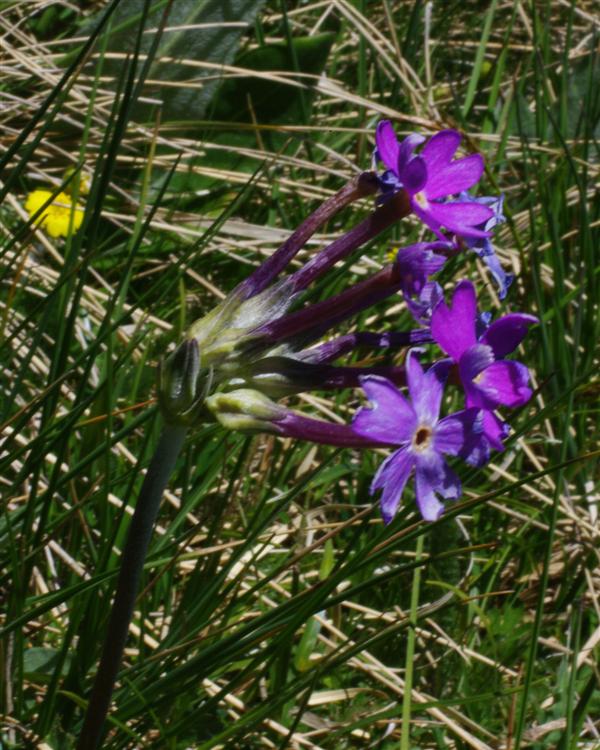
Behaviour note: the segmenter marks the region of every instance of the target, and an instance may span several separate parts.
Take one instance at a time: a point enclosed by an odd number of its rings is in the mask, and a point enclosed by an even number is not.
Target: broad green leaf
[[[24,673],[31,679],[42,681],[50,678],[56,665],[59,656],[59,652],[53,648],[33,647],[24,651],[23,658],[23,665]],[[68,670],[69,656],[61,668],[61,674],[66,674]]]
[[[259,166],[258,160],[245,156],[243,150],[257,148],[257,136],[254,129],[240,128],[233,123],[250,123],[256,121],[259,126],[302,122],[304,107],[309,109],[315,93],[310,89],[316,79],[293,75],[296,71],[304,75],[318,76],[324,68],[336,35],[331,31],[310,37],[296,37],[292,39],[293,51],[287,43],[272,43],[241,54],[235,59],[234,67],[248,70],[248,75],[228,79],[220,86],[206,114],[213,121],[219,123],[219,130],[211,132],[206,145],[211,170],[240,171],[251,175]],[[201,174],[193,170],[205,166],[208,157],[203,156],[189,161],[189,172],[178,171],[171,178],[167,194],[175,196],[180,206],[184,193],[190,193],[191,200],[198,202],[197,195],[202,191],[211,191],[209,206],[203,204],[203,213],[212,210],[221,210],[226,197],[214,193],[218,183],[214,177]],[[265,130],[260,136],[269,149],[277,151],[284,147],[289,135]],[[281,81],[287,72],[290,83]],[[155,189],[163,179],[162,175],[155,182]],[[278,75],[278,81],[273,81],[269,74]],[[303,88],[294,84],[302,81]],[[252,70],[262,75],[253,75]],[[212,143],[217,148],[209,148]]]
[[[162,122],[202,119],[222,77],[222,66],[232,62],[242,35],[253,21],[265,0],[232,0],[226,3],[215,0],[174,0],[154,59],[151,64],[142,96],[159,102]],[[143,23],[145,29],[141,49],[142,55],[149,52],[161,23],[167,3],[163,0],[151,4],[150,12],[144,17],[144,0],[128,0],[121,3],[116,12],[107,46],[107,58],[104,72],[118,78],[125,56],[133,51],[139,23]],[[133,113],[135,119],[147,119],[157,105],[138,102]],[[117,60],[113,58],[117,53],[123,56]]]
[[[314,83],[314,79],[292,76],[289,83],[282,81],[282,73],[299,73],[306,75],[318,76],[323,69],[336,36],[332,31],[316,35],[292,38],[292,48],[287,43],[271,43],[243,53],[236,60],[236,67],[259,73],[273,73],[273,78],[250,75],[227,79],[219,89],[211,112],[213,120],[251,122],[255,119],[260,124],[290,122],[296,122],[300,118],[302,95],[306,102],[310,97],[303,87],[310,88]],[[294,84],[302,82],[302,87]]]

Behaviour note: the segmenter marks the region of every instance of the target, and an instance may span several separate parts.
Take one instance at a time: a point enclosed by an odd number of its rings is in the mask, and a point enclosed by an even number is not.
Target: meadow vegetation
[[[507,219],[496,235],[497,254],[516,278],[502,307],[485,266],[471,253],[454,258],[439,275],[442,285],[466,276],[474,281],[485,310],[530,312],[540,318],[518,353],[532,371],[535,393],[528,405],[511,413],[512,436],[486,467],[462,472],[463,500],[433,524],[420,520],[410,489],[394,522],[385,526],[368,488],[383,452],[332,448],[266,435],[242,435],[207,421],[191,431],[165,496],[150,549],[103,747],[172,750],[220,748],[437,749],[600,748],[599,404],[600,172],[600,15],[593,1],[333,0],[289,4],[287,0],[23,2],[0,3],[2,78],[0,88],[1,449],[0,454],[0,747],[69,749],[76,741],[104,637],[119,559],[135,500],[157,438],[156,366],[192,322],[206,313],[279,246],[302,220],[353,175],[370,168],[376,122],[388,118],[401,134],[456,128],[464,134],[463,153],[481,152],[487,163],[479,194],[504,194]],[[338,292],[383,265],[394,247],[421,239],[423,228],[408,218],[336,267],[304,296],[312,303]],[[361,402],[358,391],[302,394],[296,402],[307,414],[347,422]],[[371,307],[339,330],[404,328],[410,317],[400,296]],[[371,197],[348,207],[314,236],[294,261],[295,267],[372,210]],[[43,219],[52,199],[64,213]],[[393,364],[393,356],[377,353],[378,363]]]

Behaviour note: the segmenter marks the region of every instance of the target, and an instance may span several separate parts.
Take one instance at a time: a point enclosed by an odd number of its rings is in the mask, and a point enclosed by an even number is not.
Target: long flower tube
[[[296,358],[302,361],[318,364],[323,364],[331,362],[344,355],[359,349],[379,349],[398,348],[432,342],[430,330],[424,329],[415,329],[405,332],[397,332],[393,331],[384,333],[368,332],[356,332],[343,335],[322,344],[298,352]]]
[[[276,343],[309,333],[316,328],[318,337],[325,324],[331,327],[397,292],[403,286],[403,277],[395,264],[390,264],[380,271],[334,297],[306,307],[295,312],[266,323],[254,331],[255,336]]]
[[[265,261],[248,277],[239,285],[236,291],[243,300],[260,293],[272,283],[276,278],[287,266],[312,235],[341,210],[356,200],[375,194],[378,188],[378,182],[375,174],[371,172],[363,172],[345,185],[334,195],[326,201],[297,228],[276,252]]]
[[[306,263],[306,265],[294,273],[290,277],[291,286],[294,293],[305,289],[315,280],[321,276],[330,268],[352,252],[376,237],[392,225],[410,214],[410,206],[408,196],[405,191],[400,191],[356,226],[341,237],[334,241]]]
[[[335,366],[327,364],[315,364],[284,356],[265,357],[248,366],[247,372],[234,380],[233,384],[238,384],[257,389],[273,398],[317,390],[336,390],[360,386],[360,378],[365,375],[379,375],[399,384],[405,384],[405,370],[403,366],[368,365],[352,366]]]
[[[206,407],[225,428],[253,432],[266,432],[285,437],[298,438],[321,444],[339,447],[364,448],[384,446],[388,443],[366,436],[362,436],[352,429],[351,425],[332,423],[306,416],[274,402],[259,391],[252,389],[240,389],[223,393],[218,393],[206,398]]]

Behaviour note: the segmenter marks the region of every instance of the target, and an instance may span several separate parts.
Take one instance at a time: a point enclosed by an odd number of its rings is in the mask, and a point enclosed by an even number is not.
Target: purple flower
[[[477,153],[463,158],[452,160],[462,138],[456,130],[442,130],[429,139],[418,155],[414,156],[414,149],[425,141],[422,136],[414,134],[399,142],[389,121],[383,121],[378,124],[376,134],[376,153],[387,169],[379,179],[384,195],[403,189],[408,193],[412,210],[426,224],[433,230],[440,239],[445,240],[442,227],[458,235],[465,237],[484,238],[490,235],[489,231],[480,229],[480,225],[485,223],[493,217],[492,209],[473,201],[442,201],[448,197],[466,190],[478,182],[484,170],[483,158]]]
[[[374,408],[361,408],[353,419],[352,430],[365,439],[400,447],[381,464],[371,486],[371,493],[382,488],[381,509],[385,523],[389,523],[397,510],[404,488],[413,469],[415,473],[415,491],[417,504],[424,520],[435,521],[443,511],[443,506],[438,498],[457,499],[461,493],[460,481],[443,460],[443,454],[458,455],[472,463],[481,464],[486,458],[485,442],[482,438],[481,412],[476,408],[467,409],[438,420],[444,382],[449,368],[447,362],[438,363],[424,372],[414,353],[409,351],[406,364],[408,390],[412,403],[406,399],[392,383],[384,378],[373,376],[361,377],[361,384]]]
[[[514,278],[513,274],[507,274],[502,267],[489,237],[478,238],[466,237],[465,242],[467,247],[475,252],[484,262],[488,267],[499,288],[498,297],[504,300],[508,289]],[[480,228],[488,232],[506,220],[503,211],[504,196],[483,196],[479,198],[471,196],[468,192],[460,193],[461,200],[486,206],[493,211],[493,216],[486,222],[482,224]]]
[[[513,408],[523,405],[530,399],[532,391],[529,386],[529,371],[523,363],[502,359],[521,343],[531,325],[539,321],[534,316],[520,313],[509,314],[498,319],[490,325],[478,340],[476,331],[477,319],[476,295],[473,283],[463,280],[456,286],[451,308],[442,300],[434,310],[431,320],[431,332],[434,339],[445,353],[457,363],[466,398],[466,406],[482,408],[484,433],[492,448],[503,450],[502,440],[507,436],[509,428],[495,413],[496,408],[501,405]]]
[[[406,297],[407,308],[416,322],[429,326],[430,324],[432,312],[443,297],[443,290],[439,283],[432,281],[425,284],[416,298]]]
[[[435,242],[431,243],[417,243],[398,250],[395,260],[395,265],[403,280],[402,289],[408,309],[416,321],[428,326],[433,307],[442,296],[441,287],[435,282],[429,282],[428,277],[439,271],[446,261],[446,257],[435,252],[439,251],[447,253],[453,251],[454,247],[450,242]]]
[[[400,249],[397,253],[394,262],[402,278],[402,290],[406,296],[412,296],[420,294],[429,277],[440,270],[446,261],[446,257],[437,253],[436,251],[447,252],[451,250],[453,246],[448,242],[420,242]]]

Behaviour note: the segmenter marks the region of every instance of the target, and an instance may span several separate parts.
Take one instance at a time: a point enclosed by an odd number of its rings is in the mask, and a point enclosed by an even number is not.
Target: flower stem
[[[104,731],[104,725],[125,645],[149,543],[163,493],[183,444],[187,429],[181,426],[165,425],[145,477],[135,509],[123,551],[115,596],[99,665],[76,750],[95,750],[99,747]]]

